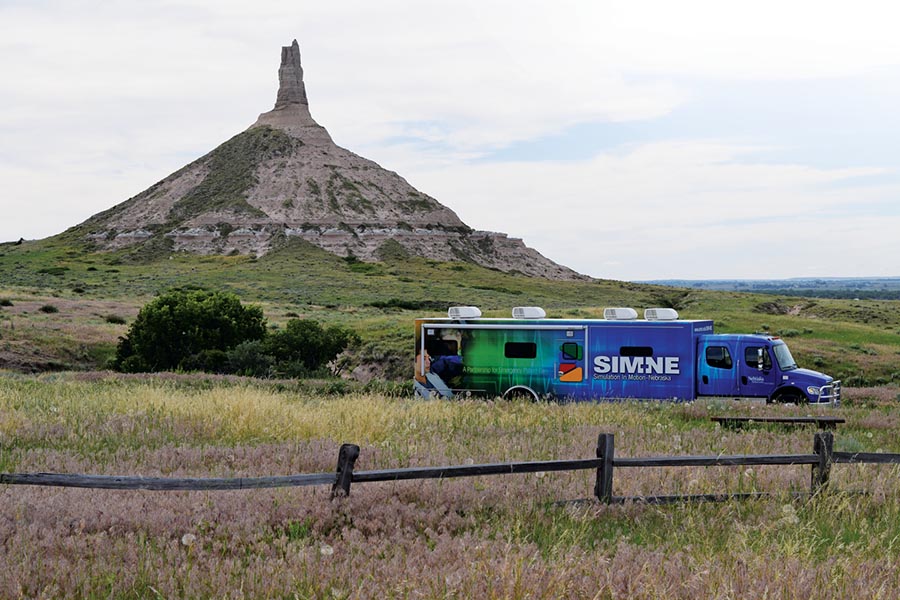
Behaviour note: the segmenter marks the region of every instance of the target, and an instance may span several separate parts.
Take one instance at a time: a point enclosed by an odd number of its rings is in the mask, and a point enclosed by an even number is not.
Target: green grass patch
[[[785,336],[798,363],[859,385],[884,384],[899,380],[897,362],[900,351],[900,303],[893,301],[816,300],[697,290],[682,290],[612,281],[560,282],[509,274],[461,261],[443,262],[408,256],[395,246],[386,243],[381,263],[342,259],[296,237],[284,240],[277,249],[262,257],[171,254],[169,247],[161,247],[155,258],[136,261],[129,251],[79,253],[82,249],[69,234],[8,247],[0,258],[0,275],[8,297],[51,296],[120,300],[130,303],[134,310],[154,296],[188,281],[203,288],[233,292],[246,302],[260,303],[276,315],[290,312],[353,328],[362,333],[366,357],[397,365],[388,369],[395,373],[406,360],[402,377],[407,377],[412,358],[412,320],[420,316],[442,316],[451,305],[478,305],[487,317],[506,317],[514,305],[542,305],[550,317],[601,318],[604,306],[676,306],[683,318],[713,319],[719,333],[746,333],[764,330]],[[777,314],[759,312],[759,306],[769,301],[778,304]],[[64,268],[59,276],[46,272],[54,268]],[[72,290],[76,287],[85,290],[81,295]]]
[[[186,194],[174,205],[169,218],[170,224],[174,225],[191,216],[212,211],[229,210],[263,218],[266,214],[246,202],[247,191],[257,182],[255,173],[260,163],[275,157],[288,154],[297,141],[282,131],[269,127],[256,127],[235,136],[199,160],[209,163],[209,172],[200,184]]]

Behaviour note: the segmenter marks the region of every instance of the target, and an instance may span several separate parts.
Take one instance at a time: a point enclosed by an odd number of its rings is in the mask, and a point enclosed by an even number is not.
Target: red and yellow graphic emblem
[[[561,363],[559,366],[558,374],[560,382],[581,382],[583,378],[583,368],[574,363]]]

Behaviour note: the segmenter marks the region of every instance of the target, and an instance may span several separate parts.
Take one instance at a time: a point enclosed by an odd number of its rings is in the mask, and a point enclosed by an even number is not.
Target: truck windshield
[[[773,350],[778,364],[782,371],[786,371],[796,369],[797,365],[789,349],[786,344],[782,343],[778,344],[773,344]]]

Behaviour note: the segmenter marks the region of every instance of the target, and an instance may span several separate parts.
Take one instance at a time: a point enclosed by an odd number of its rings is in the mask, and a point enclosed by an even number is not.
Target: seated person
[[[438,356],[431,361],[430,367],[431,373],[438,375],[441,379],[449,384],[452,380],[461,376],[463,372],[463,367],[462,358],[458,355],[446,355]]]

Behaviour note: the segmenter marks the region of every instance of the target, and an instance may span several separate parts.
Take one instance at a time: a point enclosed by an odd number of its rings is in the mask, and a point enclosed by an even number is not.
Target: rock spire
[[[281,58],[281,64],[279,70],[279,89],[274,110],[284,109],[293,104],[309,105],[304,84],[299,45],[295,38],[291,46],[282,47]]]
[[[251,127],[270,126],[285,131],[309,144],[323,146],[333,145],[333,141],[327,131],[311,117],[303,76],[299,45],[295,39],[292,44],[281,48],[281,63],[279,69],[279,87],[274,108],[270,111],[260,115],[258,119]]]

